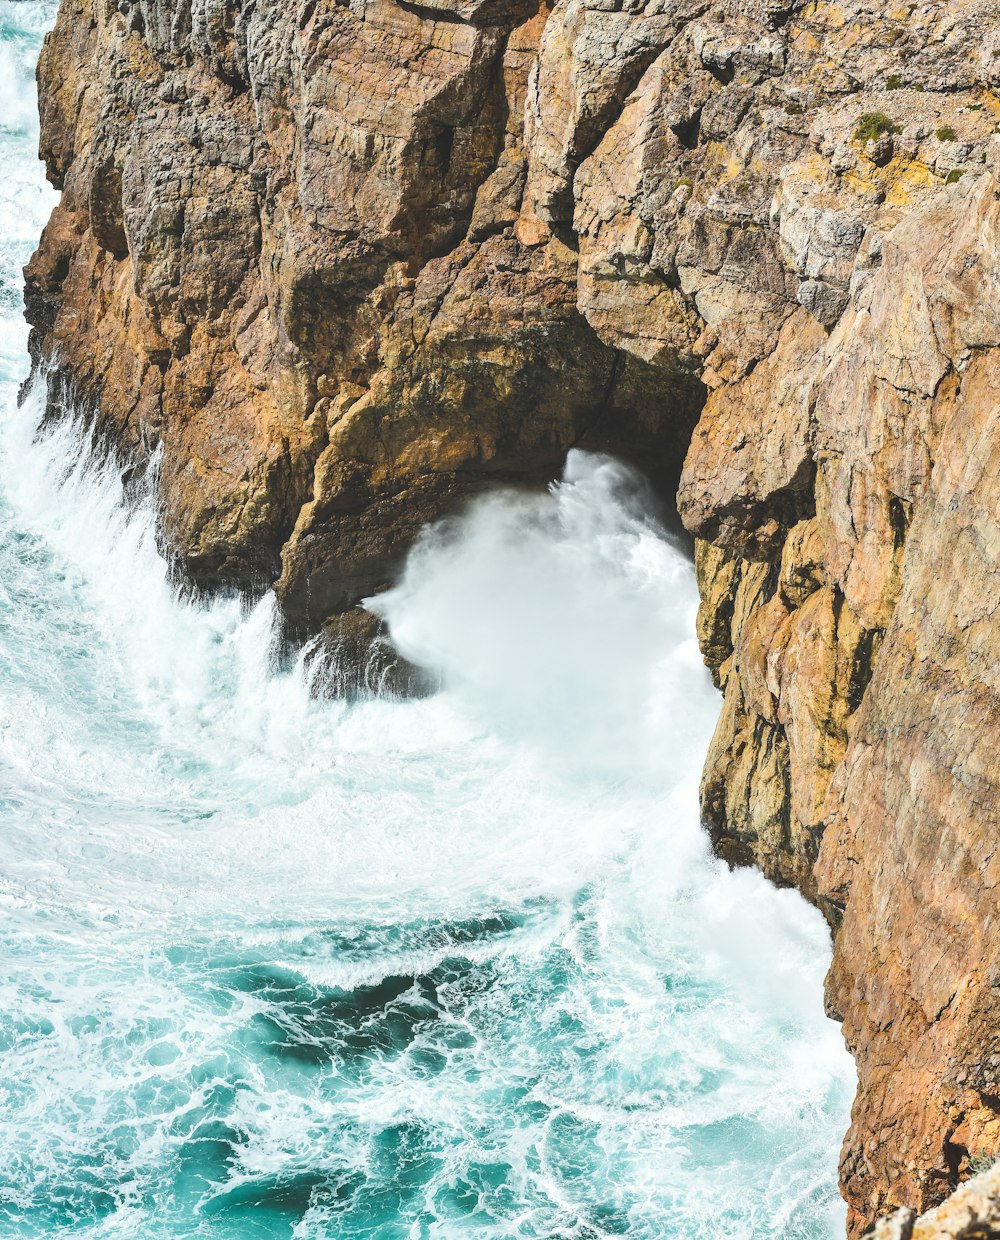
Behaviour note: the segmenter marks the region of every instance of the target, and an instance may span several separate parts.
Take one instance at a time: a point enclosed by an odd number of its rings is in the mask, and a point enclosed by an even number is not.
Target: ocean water
[[[821,1003],[830,946],[824,923],[797,895],[715,863],[697,821],[697,775],[719,705],[694,645],[695,588],[691,566],[657,526],[640,480],[614,461],[575,453],[549,493],[497,495],[423,537],[397,586],[376,603],[398,645],[441,685],[422,701],[323,701],[310,694],[305,657],[278,659],[272,600],[193,602],[175,588],[156,549],[151,501],[124,497],[116,471],[93,457],[72,418],[42,432],[37,393],[17,408],[16,391],[27,370],[19,275],[54,200],[37,163],[32,66],[53,10],[48,0],[0,0],[0,692],[0,1236],[110,1238],[670,1237],[679,1240],[836,1237],[844,1228],[835,1168],[853,1089],[853,1067]]]

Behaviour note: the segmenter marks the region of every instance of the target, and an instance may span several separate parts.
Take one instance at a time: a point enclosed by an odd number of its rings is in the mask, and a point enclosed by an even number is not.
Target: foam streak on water
[[[26,367],[18,272],[52,204],[35,162],[30,73],[50,5],[0,0],[0,140],[6,171],[0,198],[0,1235],[119,1238],[669,1237],[678,1240],[830,1237],[843,1228],[834,1170],[854,1078],[836,1027],[822,1017],[821,982],[830,947],[822,920],[796,896],[714,862],[697,821],[697,773],[719,704],[692,640],[696,595],[690,566],[652,521],[640,481],[615,462],[574,453],[550,494],[493,496],[424,536],[397,587],[372,602],[402,650],[443,685],[424,701],[323,702],[310,695],[304,658],[277,663],[272,600],[196,602],[179,596],[156,549],[151,501],[125,503],[117,471],[92,458],[72,420],[40,433],[38,394],[16,409],[15,392]]]

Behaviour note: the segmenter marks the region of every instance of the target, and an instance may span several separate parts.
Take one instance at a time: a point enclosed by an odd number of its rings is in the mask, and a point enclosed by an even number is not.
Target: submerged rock
[[[311,689],[320,697],[420,697],[433,692],[439,686],[434,676],[403,658],[392,644],[384,625],[376,616],[359,607],[347,613],[333,617],[307,645],[304,656]]]

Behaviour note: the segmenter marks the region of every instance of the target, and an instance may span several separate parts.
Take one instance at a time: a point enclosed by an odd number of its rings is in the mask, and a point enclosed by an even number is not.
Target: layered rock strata
[[[828,999],[859,1065],[859,1091],[841,1169],[854,1235],[891,1205],[927,1209],[965,1177],[976,1152],[1000,1150],[1000,962],[998,808],[1000,598],[999,233],[1000,14],[994,1],[787,3],[782,0],[348,0],[120,0],[65,0],[40,64],[43,157],[63,196],[27,273],[34,358],[53,367],[124,455],[141,459],[160,447],[164,543],[195,582],[256,588],[274,582],[292,632],[326,629],[357,649],[357,601],[389,580],[419,526],[488,485],[549,479],[574,444],[616,451],[640,463],[666,493],[686,452],[677,506],[697,542],[701,642],[725,701],[702,786],[705,817],[721,855],[803,889],[837,927]]]

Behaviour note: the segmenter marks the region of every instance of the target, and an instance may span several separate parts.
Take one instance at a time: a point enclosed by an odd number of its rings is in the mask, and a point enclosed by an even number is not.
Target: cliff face
[[[1000,1235],[1000,1167],[994,1166],[961,1186],[940,1206],[917,1218],[912,1208],[902,1207],[877,1223],[869,1234],[871,1240],[993,1240]]]
[[[998,175],[1000,13],[993,0],[914,3],[667,0],[291,0],[65,0],[40,64],[43,158],[64,195],[26,274],[35,359],[51,362],[121,451],[140,458],[161,445],[164,540],[197,582],[274,583],[292,630],[358,627],[356,601],[389,580],[419,525],[495,481],[545,481],[573,444],[612,450],[638,462],[666,492],[687,450],[677,505],[697,543],[702,647],[725,698],[702,789],[705,816],[721,855],[801,887],[839,926],[828,995],[859,1065],[859,1093],[841,1170],[855,1233],[889,1204],[932,1206],[967,1172],[971,1152],[1000,1149],[1000,957],[998,823],[1000,510]]]
[[[40,62],[43,158],[64,195],[26,276],[37,349],[70,376],[78,399],[100,411],[101,424],[127,453],[141,455],[161,443],[164,536],[190,576],[203,583],[276,584],[292,628],[314,628],[386,582],[421,524],[493,480],[547,481],[575,443],[649,460],[668,482],[703,398],[691,361],[674,353],[660,367],[602,341],[576,309],[576,256],[566,239],[538,231],[526,245],[514,231],[526,174],[525,102],[547,14],[535,5],[486,3],[198,3],[66,1]]]

